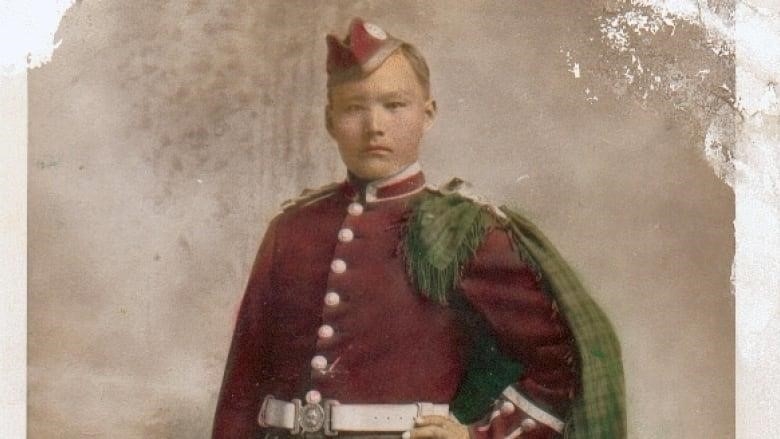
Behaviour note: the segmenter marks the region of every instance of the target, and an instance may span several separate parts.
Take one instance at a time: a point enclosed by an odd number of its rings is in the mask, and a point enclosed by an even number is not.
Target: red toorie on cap
[[[403,42],[389,35],[380,27],[372,23],[366,22],[359,18],[354,18],[350,24],[349,33],[343,41],[333,34],[329,34],[326,39],[328,45],[327,68],[327,73],[332,74],[358,67],[364,72],[368,73],[380,66],[384,60],[392,54]]]

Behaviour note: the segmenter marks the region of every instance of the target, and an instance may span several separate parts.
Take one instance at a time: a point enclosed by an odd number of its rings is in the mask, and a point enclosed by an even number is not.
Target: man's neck
[[[359,195],[360,199],[370,202],[373,201],[378,201],[384,198],[383,193],[383,189],[391,189],[399,185],[402,196],[406,185],[412,193],[417,191],[420,186],[424,185],[424,179],[419,162],[413,162],[395,173],[378,179],[369,180],[360,178],[348,171],[348,182]],[[386,194],[395,199],[397,190],[390,190],[391,194]],[[405,185],[404,182],[410,183]]]

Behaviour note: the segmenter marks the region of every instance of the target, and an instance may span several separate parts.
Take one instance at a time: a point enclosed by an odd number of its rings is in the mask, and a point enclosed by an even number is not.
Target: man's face
[[[431,126],[436,110],[434,101],[428,97],[404,55],[397,51],[367,77],[335,85],[330,92],[330,102],[326,109],[326,115],[328,131],[337,143],[341,157],[349,170],[359,178],[372,180],[392,175],[417,160],[422,135]]]

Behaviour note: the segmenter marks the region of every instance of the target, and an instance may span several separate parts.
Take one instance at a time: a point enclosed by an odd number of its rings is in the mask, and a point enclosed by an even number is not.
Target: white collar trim
[[[421,165],[416,161],[400,171],[390,176],[375,180],[367,184],[365,191],[366,202],[374,202],[379,200],[376,195],[378,189],[397,183],[417,174],[422,171]],[[412,193],[388,198],[383,198],[383,200],[387,199],[391,199],[408,196]],[[421,189],[411,192],[414,193],[419,192]]]

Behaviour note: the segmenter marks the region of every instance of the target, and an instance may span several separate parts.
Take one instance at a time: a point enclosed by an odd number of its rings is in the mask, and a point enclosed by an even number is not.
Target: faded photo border
[[[637,7],[655,7],[665,11],[671,20],[690,19],[674,13],[696,9],[700,26],[713,26],[713,31],[732,41],[736,62],[736,99],[733,112],[724,116],[734,120],[736,143],[725,156],[716,154],[710,161],[715,172],[733,189],[736,203],[734,229],[736,244],[732,273],[733,292],[736,304],[736,433],[738,438],[773,437],[780,422],[780,392],[780,368],[776,361],[780,354],[776,341],[780,339],[780,227],[780,96],[780,6],[773,0],[736,1],[733,29],[721,28],[702,0],[634,0]],[[0,298],[0,438],[26,437],[27,275],[27,141],[28,137],[27,100],[27,69],[45,64],[60,43],[53,40],[60,18],[74,2],[70,0],[31,1],[9,0],[0,4],[0,178],[2,241],[0,248],[0,280],[3,290]],[[572,59],[569,66],[573,75],[580,76],[580,64]],[[716,129],[711,137],[719,137]]]

